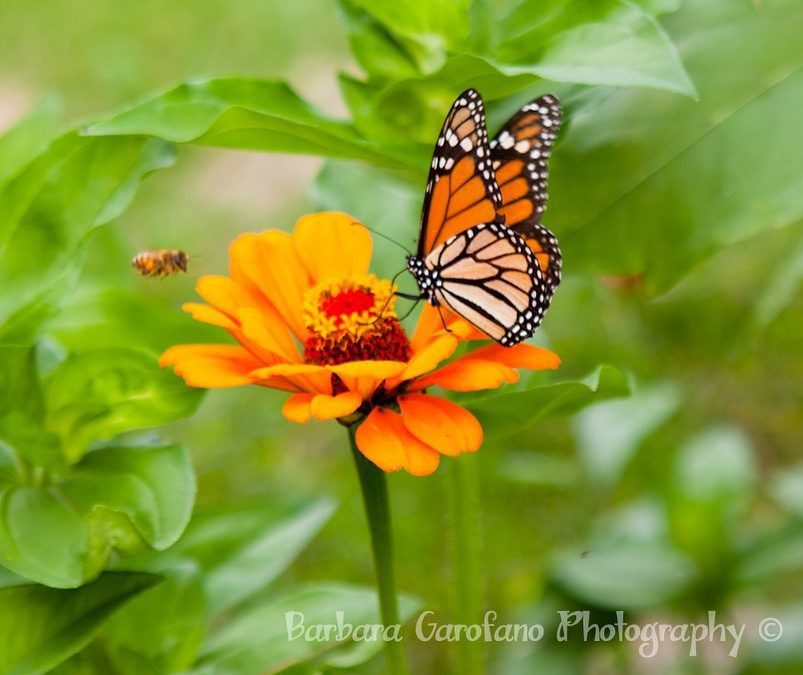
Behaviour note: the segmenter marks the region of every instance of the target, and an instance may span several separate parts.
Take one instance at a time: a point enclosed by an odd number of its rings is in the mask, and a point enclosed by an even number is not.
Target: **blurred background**
[[[471,462],[478,481],[481,520],[474,531],[481,554],[482,604],[510,622],[542,622],[553,634],[557,609],[590,609],[601,624],[623,609],[632,623],[701,621],[714,609],[722,621],[750,623],[772,615],[784,622],[784,640],[764,644],[749,629],[737,659],[721,645],[709,645],[693,660],[683,644],[667,645],[654,660],[641,657],[632,643],[488,644],[487,673],[797,673],[803,665],[803,298],[801,133],[794,127],[802,102],[799,10],[791,2],[635,2],[664,31],[691,85],[674,75],[675,85],[570,79],[553,63],[524,83],[520,71],[475,75],[476,85],[488,98],[491,132],[521,103],[549,90],[562,97],[568,119],[554,153],[547,222],[564,245],[564,279],[536,341],[556,351],[564,362],[554,379],[537,373],[521,387],[582,380],[606,364],[629,384],[630,394],[559,414],[538,407],[523,428],[494,430],[493,419],[483,419],[489,439]],[[226,245],[240,232],[291,227],[299,216],[319,208],[342,208],[409,246],[415,239],[428,155],[449,100],[474,80],[448,65],[406,78],[413,95],[384,96],[376,125],[361,122],[361,133],[410,148],[405,169],[307,156],[178,144],[176,165],[145,180],[126,212],[90,239],[80,283],[51,330],[68,347],[142,345],[155,352],[174,342],[219,340],[216,331],[195,325],[179,311],[201,274],[227,272]],[[36,3],[0,0],[0,132],[38,105],[53,105],[63,129],[94,122],[178,83],[232,75],[283,79],[328,117],[355,117],[338,77],[362,78],[372,54],[350,50],[347,15],[362,3],[284,3],[267,0],[123,3],[87,0]],[[329,521],[276,583],[280,587],[322,578],[371,585],[372,567],[358,486],[342,429],[333,424],[294,426],[280,418],[281,396],[255,388],[210,391],[192,417],[169,425],[162,435],[189,448],[198,479],[197,511],[214,513],[264,503],[295,505],[326,495],[339,504]],[[398,585],[445,621],[449,618],[452,538],[448,517],[450,468],[447,463],[429,479],[392,475]],[[138,250],[177,247],[191,254],[190,274],[159,281],[135,278],[128,264]],[[443,672],[453,660],[452,645],[407,642],[414,672]],[[404,266],[401,252],[376,238],[376,271],[389,276]],[[589,26],[611,17],[591,3],[550,1],[550,8],[583,14]],[[500,2],[493,10],[524,23],[537,10]],[[652,47],[627,31],[618,37],[636,52]],[[374,659],[348,672],[381,672],[381,659]],[[394,84],[388,74],[369,73],[376,88]],[[473,7],[472,26],[491,24]]]

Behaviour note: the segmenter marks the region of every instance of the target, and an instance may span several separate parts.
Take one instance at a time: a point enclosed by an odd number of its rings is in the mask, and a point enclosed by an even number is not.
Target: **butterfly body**
[[[503,346],[511,346],[531,336],[541,321],[560,279],[561,257],[556,237],[540,223],[546,200],[547,160],[560,122],[560,105],[554,96],[546,95],[529,103],[513,116],[494,139],[488,142],[483,103],[477,91],[467,90],[457,98],[446,118],[435,148],[425,195],[417,255],[407,257],[407,268],[418,283],[420,297],[436,307],[446,306]]]

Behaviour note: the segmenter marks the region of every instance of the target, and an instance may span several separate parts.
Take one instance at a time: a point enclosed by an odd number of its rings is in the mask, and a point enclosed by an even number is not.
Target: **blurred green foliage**
[[[566,277],[537,338],[564,359],[556,377],[538,374],[494,395],[461,397],[483,420],[487,440],[472,466],[481,479],[476,547],[482,554],[484,604],[509,621],[541,621],[553,636],[557,609],[591,608],[601,623],[623,608],[631,621],[698,620],[713,608],[726,617],[779,616],[788,631],[780,642],[745,644],[729,673],[797,673],[803,661],[803,510],[800,454],[801,412],[803,145],[795,113],[803,103],[800,3],[790,0],[581,0],[341,1],[321,3],[187,3],[4,3],[0,7],[0,97],[14,89],[25,100],[58,90],[67,114],[50,98],[0,137],[0,646],[1,672],[144,673],[380,672],[376,645],[286,642],[284,613],[289,607],[330,622],[337,608],[359,623],[376,617],[370,559],[356,482],[341,431],[333,425],[299,428],[280,422],[278,395],[252,390],[213,392],[205,398],[156,366],[159,351],[176,342],[220,341],[219,333],[179,314],[196,274],[223,271],[226,243],[240,230],[288,226],[312,206],[345,210],[388,235],[413,244],[431,146],[449,103],[467,85],[478,88],[488,103],[491,131],[525,101],[548,90],[562,98],[567,119],[551,161],[549,224],[562,241]],[[425,605],[445,621],[459,612],[443,581],[455,577],[448,483],[461,480],[451,462],[430,478],[392,477],[398,568],[406,618]],[[487,645],[488,672],[718,672],[716,653],[646,663],[624,645],[544,642],[532,645]],[[134,278],[127,264],[137,248],[179,247],[191,252],[191,276],[153,283]],[[415,672],[457,671],[452,645],[406,641]],[[398,250],[377,239],[374,269],[388,276],[404,264]],[[253,157],[215,149],[319,155],[325,165],[299,164],[283,153],[253,167]],[[302,183],[318,168],[307,197],[286,182]],[[258,190],[240,191],[255,169]]]

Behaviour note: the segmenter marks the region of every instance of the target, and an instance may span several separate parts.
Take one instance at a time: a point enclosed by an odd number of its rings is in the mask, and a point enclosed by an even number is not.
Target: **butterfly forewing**
[[[434,293],[435,299],[466,319],[490,337],[504,345],[511,346],[531,336],[539,324],[546,308],[547,291],[544,279],[534,255],[522,237],[499,222],[477,225],[450,238],[427,256],[424,263],[430,274],[437,278]]]
[[[483,102],[476,90],[470,89],[459,96],[448,113],[435,147],[426,189],[418,248],[418,256],[423,258],[450,237],[480,223],[494,222],[501,203],[501,194],[497,185],[490,159]]]
[[[507,225],[522,235],[534,253],[547,282],[550,295],[560,282],[561,268],[561,254],[556,238],[540,221],[546,208],[548,176],[547,162],[562,120],[562,113],[558,99],[551,95],[546,95],[532,101],[523,107],[509,120],[489,144],[494,172],[501,192],[502,202],[499,211],[504,217]]]

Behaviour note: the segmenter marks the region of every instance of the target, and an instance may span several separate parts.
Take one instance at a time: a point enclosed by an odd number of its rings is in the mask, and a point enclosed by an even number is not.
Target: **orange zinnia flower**
[[[190,344],[171,347],[159,359],[162,366],[172,365],[189,386],[209,388],[255,384],[291,392],[281,412],[293,422],[335,419],[347,424],[359,423],[355,441],[365,457],[385,471],[404,469],[415,475],[428,475],[438,467],[440,454],[452,456],[478,450],[482,441],[482,427],[471,413],[454,402],[426,393],[431,386],[461,392],[494,388],[519,380],[516,368],[541,369],[558,367],[559,357],[544,348],[523,344],[508,348],[491,343],[440,366],[452,356],[461,341],[488,338],[454,314],[445,314],[446,329],[437,309],[426,305],[409,340],[395,312],[392,283],[369,274],[372,241],[368,230],[346,214],[329,212],[306,216],[299,220],[292,235],[276,230],[240,235],[230,246],[230,276],[204,276],[198,280],[197,292],[209,304],[187,303],[183,308],[198,320],[225,328],[239,345]]]

